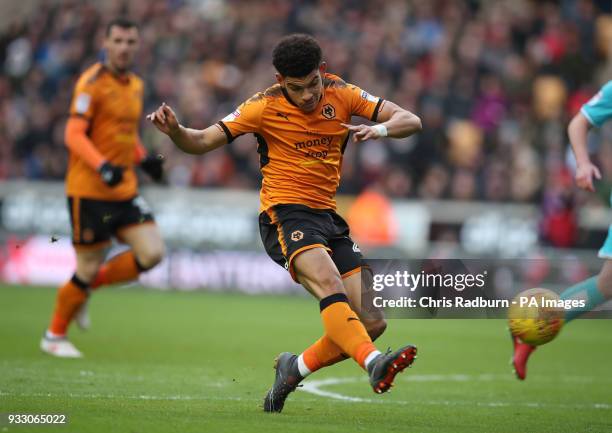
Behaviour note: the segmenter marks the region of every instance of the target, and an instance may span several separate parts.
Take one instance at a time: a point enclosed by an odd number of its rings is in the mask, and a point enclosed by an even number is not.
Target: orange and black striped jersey
[[[103,200],[116,201],[129,199],[137,195],[137,179],[134,169],[136,147],[139,142],[138,130],[143,107],[143,81],[133,73],[119,77],[99,62],[90,67],[80,76],[75,88],[70,108],[70,115],[83,117],[89,121],[88,137],[106,161],[125,168],[123,181],[114,188],[107,186],[96,171],[74,152],[70,152],[69,164],[66,179],[66,191],[69,196]]]
[[[264,211],[277,204],[300,204],[319,209],[336,209],[335,196],[340,179],[340,170],[344,151],[348,142],[349,132],[341,123],[349,123],[353,114],[376,121],[383,100],[368,93],[332,74],[325,74],[323,81],[324,91],[316,109],[310,113],[304,113],[292,103],[278,83],[263,92],[258,93],[242,104],[237,109],[218,123],[225,132],[230,142],[237,136],[247,133],[255,133],[263,178],[260,196],[261,203],[260,210]]]

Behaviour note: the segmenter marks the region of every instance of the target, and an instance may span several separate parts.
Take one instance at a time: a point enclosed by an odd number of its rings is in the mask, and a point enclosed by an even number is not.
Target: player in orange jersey
[[[78,357],[83,356],[66,337],[68,327],[74,316],[82,327],[87,327],[86,304],[90,292],[103,285],[132,280],[141,272],[157,265],[163,256],[164,245],[148,205],[138,194],[137,177],[133,167],[137,164],[157,182],[162,178],[162,156],[147,155],[139,139],[138,130],[142,111],[143,81],[130,71],[139,43],[139,29],[133,22],[120,18],[109,23],[104,44],[107,61],[90,66],[80,77],[75,88],[65,133],[65,140],[70,156],[66,180],[66,188],[72,228],[72,239],[76,251],[77,267],[74,276],[59,289],[51,322],[41,341],[41,350],[58,357]],[[112,235],[131,247],[128,251],[118,255],[105,262]]]
[[[280,413],[287,397],[304,377],[318,369],[351,357],[368,372],[372,388],[378,393],[388,391],[396,374],[411,364],[416,356],[416,347],[408,345],[392,353],[381,354],[371,341],[381,335],[386,326],[384,319],[365,314],[361,306],[361,253],[350,237],[348,225],[336,212],[335,194],[339,183],[342,158],[351,132],[354,143],[383,137],[404,138],[421,130],[421,123],[418,117],[393,103],[374,96],[332,74],[327,73],[320,47],[313,37],[298,34],[284,37],[274,49],[273,55],[277,84],[255,95],[218,123],[203,130],[195,130],[181,126],[171,108],[164,104],[148,117],[159,130],[168,135],[179,148],[188,153],[202,154],[224,145],[243,133],[253,133],[257,138],[261,169],[263,175],[259,224],[263,243],[271,258],[289,271],[294,278],[319,300],[325,334],[299,356],[286,352],[277,357],[275,382],[264,399],[264,411]],[[378,123],[373,126],[348,124],[353,114]]]

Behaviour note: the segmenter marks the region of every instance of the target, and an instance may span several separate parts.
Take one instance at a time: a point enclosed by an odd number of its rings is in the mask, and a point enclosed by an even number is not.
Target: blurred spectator
[[[353,203],[349,209],[347,215],[347,220],[351,228],[351,233],[357,243],[368,247],[379,246],[390,246],[396,244],[398,233],[398,224],[391,203],[387,197],[374,189],[368,189],[360,194]]]
[[[199,128],[216,122],[253,93],[275,83],[270,51],[280,36],[293,31],[311,32],[320,40],[329,69],[374,94],[396,102],[423,117],[424,131],[417,136],[403,141],[385,140],[349,146],[345,154],[341,191],[356,194],[376,184],[386,196],[437,199],[544,202],[546,235],[552,243],[564,244],[572,240],[560,240],[551,233],[551,209],[568,209],[556,188],[558,163],[563,161],[566,145],[565,126],[568,120],[605,80],[612,78],[612,19],[608,2],[595,0],[559,1],[515,0],[511,1],[399,0],[307,0],[250,2],[237,0],[139,0],[103,2],[71,0],[60,2],[44,2],[25,20],[16,20],[0,33],[0,178],[62,179],[65,166],[63,128],[74,81],[81,70],[102,57],[99,48],[107,21],[121,13],[141,22],[142,47],[135,70],[146,80],[145,112],[164,101],[176,107],[182,123]],[[205,157],[196,158],[182,154],[162,135],[143,122],[142,134],[146,146],[166,155],[169,182],[174,185],[225,186],[256,189],[261,184],[255,138],[245,136]],[[609,161],[603,170],[610,175]]]
[[[548,185],[543,202],[543,217],[541,223],[541,235],[543,240],[547,243],[555,247],[570,247],[575,243],[578,232],[578,226],[573,185],[573,179],[571,173],[565,168],[558,168],[550,173],[546,181]]]

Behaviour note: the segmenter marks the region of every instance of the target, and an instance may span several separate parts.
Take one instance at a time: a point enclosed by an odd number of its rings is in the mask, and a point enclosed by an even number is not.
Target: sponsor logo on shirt
[[[369,94],[368,92],[364,91],[362,91],[361,94],[361,98],[366,100],[370,102],[377,102],[378,98]]]
[[[235,111],[229,114],[221,120],[225,122],[229,122],[233,121],[240,116],[241,113],[239,109],[236,109]]]

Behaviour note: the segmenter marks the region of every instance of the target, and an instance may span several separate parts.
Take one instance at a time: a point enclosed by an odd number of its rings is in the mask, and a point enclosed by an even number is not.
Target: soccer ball
[[[564,322],[564,310],[559,307],[560,299],[557,294],[549,290],[541,288],[534,288],[520,293],[515,297],[510,306],[508,313],[510,331],[513,336],[518,338],[525,343],[536,346],[544,344],[554,339],[560,331]]]

